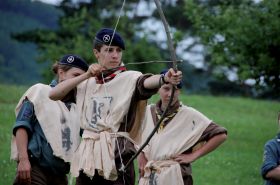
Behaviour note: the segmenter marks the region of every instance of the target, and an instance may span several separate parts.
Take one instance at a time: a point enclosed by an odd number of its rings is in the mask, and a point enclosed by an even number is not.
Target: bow
[[[175,88],[174,84],[173,86],[170,99],[166,108],[161,117],[152,131],[146,140],[138,150],[131,158],[127,163],[126,165],[121,167],[120,171],[125,171],[128,167],[133,161],[141,152],[144,148],[149,142],[155,133],[158,129],[160,125],[160,124],[166,116],[168,109],[169,109],[174,97]],[[161,19],[163,23],[166,34],[167,35],[168,47],[171,54],[171,59],[173,64],[173,68],[175,71],[176,73],[177,69],[177,62],[176,55],[174,47],[169,29],[168,24],[160,4],[159,0],[154,0],[158,11]]]

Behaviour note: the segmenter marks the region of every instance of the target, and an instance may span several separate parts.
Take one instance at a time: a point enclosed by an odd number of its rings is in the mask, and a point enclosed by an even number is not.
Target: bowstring
[[[117,26],[118,26],[121,15],[122,11],[123,13],[124,6],[126,2],[126,0],[123,0],[123,2],[121,8],[119,12],[119,15],[118,15],[116,23],[113,30],[113,34],[111,40],[110,38],[109,49],[110,47],[111,45],[116,32]],[[102,80],[104,85],[105,95],[107,97],[109,97],[110,94],[108,93],[107,84],[105,82],[104,75],[105,74],[101,73]],[[109,51],[110,50],[108,49],[105,54],[105,59],[107,58]],[[105,66],[100,65],[103,67]]]
[[[117,26],[118,26],[121,15],[121,14],[123,11],[126,1],[127,0],[123,0],[123,2],[117,18],[117,21],[115,25],[113,30],[113,34],[109,44],[109,48],[106,52],[105,54],[105,58],[106,60],[109,52],[109,50],[111,45],[116,32]],[[108,89],[107,88],[107,84],[105,82],[104,75],[105,74],[101,73],[102,80],[104,85],[105,96],[108,97],[109,97]],[[121,166],[123,167],[124,165],[119,145],[118,139],[116,136],[116,142],[118,150],[118,151],[120,158]],[[126,184],[125,181],[125,177],[123,172],[122,178],[123,178],[124,185]],[[124,124],[127,124],[127,120],[126,123]]]

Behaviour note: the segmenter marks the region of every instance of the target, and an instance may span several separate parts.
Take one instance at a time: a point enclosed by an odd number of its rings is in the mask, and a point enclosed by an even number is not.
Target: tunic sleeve
[[[144,100],[148,99],[153,95],[157,93],[158,89],[159,88],[151,89],[146,89],[144,86],[144,81],[151,76],[153,75],[151,74],[145,74],[141,76],[140,76],[137,82],[136,93],[135,91],[136,95],[136,98],[139,100]]]
[[[190,153],[191,153],[194,147],[198,143],[202,142],[206,142],[216,135],[224,133],[227,134],[227,130],[225,128],[218,125],[217,124],[212,122],[209,125],[205,130],[200,138],[195,145],[188,150],[184,152],[185,154]],[[188,180],[188,178],[191,178],[191,165],[189,164],[180,164],[181,168],[182,176]]]
[[[32,135],[30,134],[33,133],[34,127],[35,126],[31,124],[35,122],[31,121],[34,119],[34,110],[33,105],[30,101],[26,99],[23,103],[21,108],[17,116],[15,124],[13,128],[13,135],[17,135],[16,134],[17,129],[22,128],[26,129],[28,135]]]
[[[119,131],[121,131],[130,132],[133,126],[134,126],[136,115],[138,103],[141,100],[146,100],[152,96],[153,95],[157,93],[158,89],[148,89],[144,88],[144,80],[153,75],[151,74],[144,74],[146,75],[142,75],[138,78],[136,87],[130,103],[129,109],[127,114],[124,118],[120,126]],[[130,156],[136,152],[136,151],[132,143],[128,141],[124,138],[118,138],[118,142],[123,156],[125,158],[124,156],[127,156],[132,157]],[[118,159],[119,158],[119,154],[116,149],[115,153],[115,157]],[[122,148],[126,148],[123,151]]]
[[[198,141],[199,142],[203,141],[207,141],[211,139],[213,137],[219,134],[223,134],[223,133],[227,134],[227,130],[223,127],[220,126],[215,123],[211,122],[213,123],[210,123],[208,127],[206,128],[201,137]]]
[[[277,151],[277,147],[279,150],[279,143],[275,142],[275,140],[271,140],[267,142],[264,147],[263,162],[261,169],[261,174],[264,179],[266,179],[266,174],[271,170],[275,168],[279,165],[279,156],[276,154],[280,151]]]

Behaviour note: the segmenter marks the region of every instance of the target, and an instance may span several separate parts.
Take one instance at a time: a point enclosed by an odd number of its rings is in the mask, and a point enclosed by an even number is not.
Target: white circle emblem
[[[106,43],[110,41],[110,36],[107,34],[103,36],[103,41]]]
[[[69,56],[67,59],[68,64],[69,63],[72,63],[74,61],[74,57],[73,56]]]

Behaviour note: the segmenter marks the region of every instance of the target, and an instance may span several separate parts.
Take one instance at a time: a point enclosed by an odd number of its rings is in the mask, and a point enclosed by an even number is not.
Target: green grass
[[[15,119],[14,109],[19,99],[23,93],[27,88],[28,87],[16,86],[12,86],[0,85],[0,140],[0,185],[7,185],[12,184],[13,179],[15,175],[16,169],[16,167],[15,162],[10,160],[10,151],[11,131],[12,127],[14,123]]]
[[[193,163],[193,171],[194,183],[198,185],[262,185],[263,181],[260,175],[260,168],[262,161],[263,146],[266,141],[274,137],[278,130],[277,119],[277,115],[280,110],[280,103],[271,101],[254,100],[246,98],[221,97],[186,95],[182,95],[181,99],[185,104],[195,108],[203,113],[215,122],[228,129],[228,138],[226,142],[215,151],[201,158]],[[10,148],[11,130],[15,120],[14,109],[19,99],[28,87],[0,85],[0,140],[0,185],[5,185],[12,184],[15,174],[15,162],[10,161]],[[154,96],[152,102],[158,97]]]

